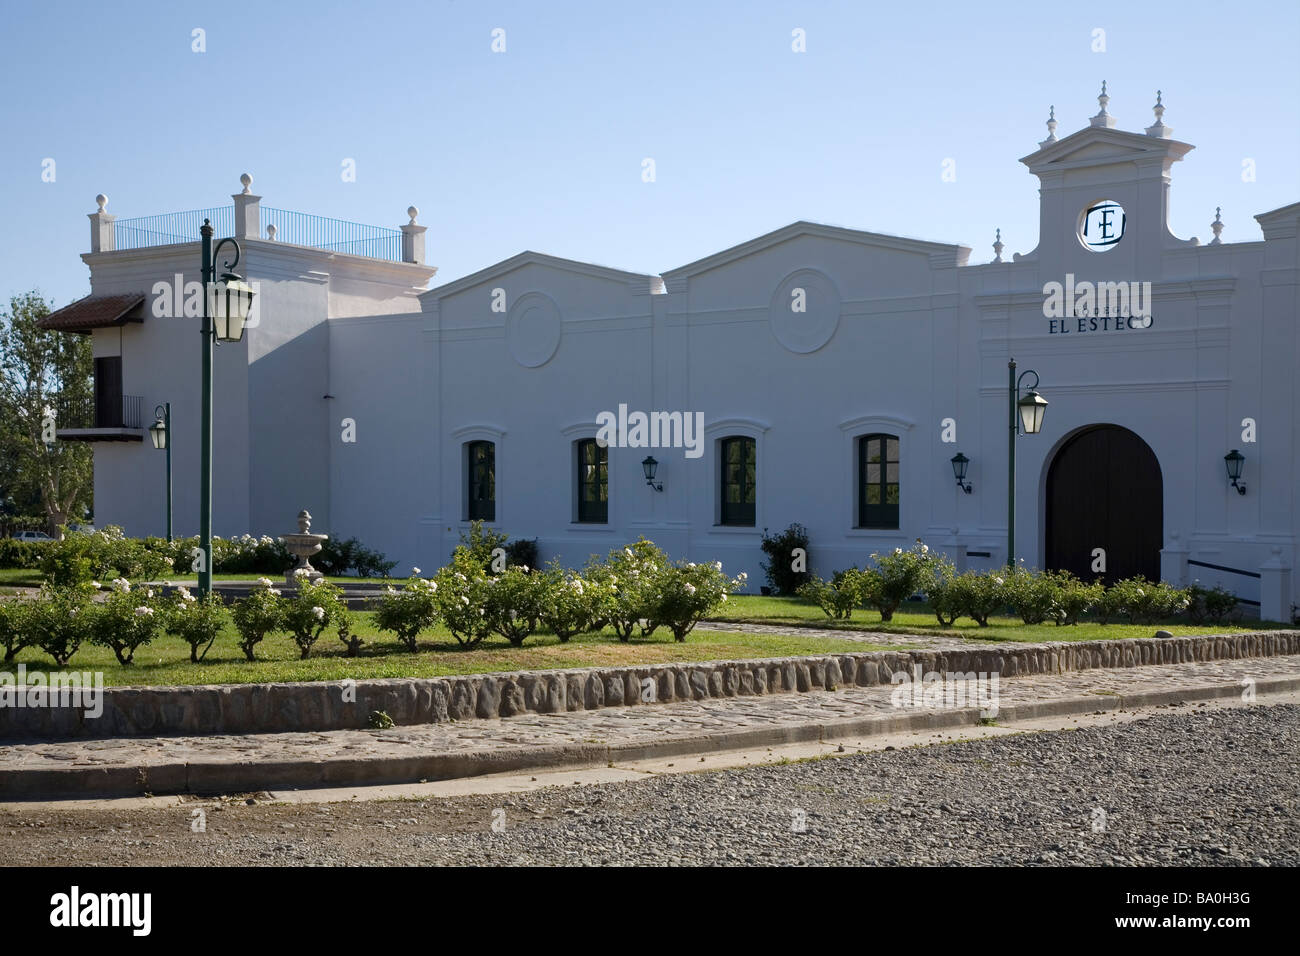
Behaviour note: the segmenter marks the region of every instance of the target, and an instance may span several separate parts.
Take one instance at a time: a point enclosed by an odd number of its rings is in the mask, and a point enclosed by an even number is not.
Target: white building
[[[971,265],[969,248],[800,221],[655,277],[526,252],[428,292],[423,230],[414,219],[397,231],[334,224],[263,207],[246,189],[229,208],[124,222],[92,213],[91,296],[51,316],[49,326],[93,334],[100,388],[98,428],[63,434],[95,441],[96,519],[141,534],[163,531],[164,463],[143,436],[156,403],[172,402],[177,534],[197,527],[198,319],[175,314],[174,275],[197,282],[199,218],[207,216],[244,246],[239,271],[260,287],[257,322],[242,343],[218,348],[214,530],[219,534],[283,532],[304,506],[320,531],[358,538],[408,566],[437,567],[475,515],[573,564],[644,534],[674,555],[713,561],[762,581],[760,536],[798,521],[809,529],[811,566],[823,575],[919,537],[976,568],[1006,561],[1010,357],[1037,374],[1049,406],[1040,433],[1017,438],[1016,554],[1030,564],[1089,572],[1103,550],[1109,578],[1136,573],[1227,584],[1274,619],[1289,611],[1300,515],[1299,203],[1257,215],[1264,241],[1223,243],[1217,214],[1209,243],[1175,237],[1167,227],[1171,167],[1192,149],[1157,118],[1143,133],[1118,130],[1101,96],[1101,111],[1078,133],[1049,137],[1021,160],[1040,183],[1040,244],[1029,253]],[[601,413],[625,411],[703,416],[697,448],[595,445]],[[1236,449],[1245,471],[1233,487],[1224,461]],[[968,457],[967,492],[957,484],[951,458]],[[642,473],[647,455],[659,463],[654,488]]]

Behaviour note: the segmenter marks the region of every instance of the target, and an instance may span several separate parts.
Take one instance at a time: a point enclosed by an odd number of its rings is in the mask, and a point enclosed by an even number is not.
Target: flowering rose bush
[[[462,647],[471,647],[483,641],[491,631],[485,609],[488,598],[488,575],[484,567],[471,552],[458,547],[451,563],[439,570],[434,578],[437,588],[434,594],[434,604],[439,618]]]
[[[677,642],[683,642],[701,618],[727,600],[729,594],[743,587],[748,577],[744,572],[731,579],[723,572],[721,562],[711,564],[680,562],[660,569],[654,576],[645,596],[646,600],[645,610],[648,621],[647,634],[661,625],[669,629]]]
[[[603,562],[595,560],[589,562],[583,577],[606,589],[609,597],[605,607],[605,622],[612,626],[621,642],[628,642],[635,628],[640,624],[643,636],[647,636],[657,628],[660,622],[654,620],[648,609],[658,577],[670,564],[666,554],[651,542],[642,537],[635,542],[621,549],[613,549]]]
[[[541,616],[542,625],[556,635],[561,643],[567,643],[573,635],[595,629],[596,625],[607,612],[613,598],[612,586],[598,578],[586,578],[559,565],[558,561],[552,561],[542,576],[545,595]]]
[[[1025,624],[1040,624],[1052,614],[1053,605],[1057,602],[1058,584],[1052,577],[1026,567],[1022,564],[1007,571],[1004,586],[1007,603],[1022,619]]]
[[[311,581],[304,568],[304,573],[297,575],[297,593],[291,598],[284,600],[283,628],[289,632],[300,651],[301,659],[306,659],[325,628],[336,622],[344,606],[341,589],[325,580]]]
[[[233,602],[231,610],[231,615],[239,635],[239,646],[248,661],[255,660],[255,648],[267,635],[281,629],[284,621],[285,602],[279,589],[275,588],[271,580],[265,577],[259,579],[255,588],[248,595]]]
[[[414,567],[412,575],[401,590],[388,586],[376,609],[376,624],[379,630],[392,631],[409,652],[417,652],[418,633],[433,626],[439,616],[435,596],[439,586],[435,581],[419,577],[420,569]]]
[[[1188,592],[1174,588],[1164,583],[1153,583],[1140,576],[1119,581],[1109,589],[1108,602],[1111,613],[1117,610],[1128,618],[1132,624],[1150,623],[1159,618],[1172,616],[1187,609],[1190,603]]]
[[[1047,574],[1053,589],[1053,600],[1050,615],[1057,626],[1077,625],[1081,615],[1092,609],[1101,599],[1105,589],[1101,582],[1084,583],[1068,571],[1058,571]]]
[[[953,599],[961,609],[961,614],[972,618],[981,627],[987,627],[989,616],[1007,606],[1005,569],[995,569],[983,573],[970,571],[955,577],[951,585],[956,591]]]
[[[113,582],[113,590],[109,597],[92,612],[89,607],[82,611],[82,620],[89,616],[89,638],[91,642],[111,649],[121,665],[132,664],[134,652],[152,641],[163,623],[163,617],[158,611],[154,589],[142,586],[134,590],[125,579],[119,578]]]
[[[186,587],[178,587],[163,608],[163,625],[167,633],[182,638],[190,647],[190,661],[196,663],[201,662],[230,617],[221,598],[213,593],[201,598],[195,596]]]
[[[38,597],[19,619],[27,631],[26,645],[38,647],[54,659],[57,666],[63,667],[91,634],[98,609],[91,599],[98,588],[98,582],[85,582],[63,587],[54,586],[47,582],[41,589]]]
[[[507,567],[502,573],[487,577],[487,597],[484,607],[485,619],[490,629],[502,635],[514,646],[521,646],[526,638],[535,632],[540,622],[547,596],[547,581],[544,575],[532,573],[529,567],[520,565]]]
[[[882,616],[882,621],[890,621],[895,610],[925,584],[933,561],[928,547],[918,539],[911,549],[895,548],[891,554],[871,554],[876,563],[875,573],[865,572],[863,594],[863,603],[875,606]]]

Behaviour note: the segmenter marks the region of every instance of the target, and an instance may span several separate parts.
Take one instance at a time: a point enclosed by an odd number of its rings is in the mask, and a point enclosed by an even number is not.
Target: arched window
[[[858,440],[858,525],[864,528],[895,529],[899,528],[899,441],[898,436],[878,433],[864,436]]]
[[[467,443],[467,515],[469,520],[478,520],[495,521],[495,446],[493,442],[480,440]]]
[[[754,526],[756,510],[756,442],[754,438],[742,436],[725,437],[720,443],[721,461],[721,495],[720,524],[725,525]]]
[[[575,442],[577,457],[577,521],[585,523],[608,523],[608,447],[602,447],[593,437]]]

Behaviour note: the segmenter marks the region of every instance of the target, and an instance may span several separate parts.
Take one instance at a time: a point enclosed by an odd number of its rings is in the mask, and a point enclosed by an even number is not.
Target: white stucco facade
[[[1300,524],[1300,241],[1300,203],[1259,214],[1262,242],[1200,242],[1170,234],[1167,209],[1174,164],[1192,149],[1159,121],[1142,133],[1115,129],[1104,104],[1090,126],[1057,140],[1054,133],[1021,161],[1038,181],[1041,211],[1038,247],[1003,261],[972,263],[970,247],[801,222],[659,275],[637,274],[528,252],[425,292],[432,268],[246,238],[242,271],[260,286],[261,321],[241,344],[217,350],[215,532],[281,533],[304,506],[327,534],[357,537],[408,567],[432,568],[444,561],[470,519],[466,444],[494,443],[495,526],[573,564],[644,534],[676,556],[714,560],[761,583],[761,535],[799,521],[809,530],[811,564],[822,575],[920,538],[978,568],[1007,560],[1008,359],[1036,372],[1048,407],[1041,433],[1017,438],[1016,552],[1031,566],[1072,566],[1060,555],[1088,544],[1087,521],[1098,529],[1092,548],[1147,551],[1130,559],[1171,577],[1223,583],[1276,614],[1289,595]],[[195,531],[197,453],[185,440],[197,432],[198,322],[145,316],[144,321],[94,331],[96,354],[122,354],[124,392],[173,406],[177,533]],[[689,458],[682,448],[609,447],[606,522],[578,521],[576,441],[596,436],[599,414],[627,410],[703,413],[703,454]],[[96,443],[96,519],[140,534],[162,531],[163,463],[147,442]],[[88,254],[94,294],[143,290],[178,271],[197,279],[198,243]],[[1149,323],[1130,304],[1119,329],[1090,317],[1045,315],[1045,286],[1150,282]],[[897,440],[897,527],[863,527],[861,442],[869,434]],[[723,523],[721,441],[738,435],[754,440],[753,524]],[[1110,541],[1116,514],[1144,493],[1159,504],[1140,540]],[[1229,484],[1223,456],[1234,448],[1245,455],[1244,496]],[[950,458],[968,456],[971,494],[957,487]],[[640,462],[655,456],[662,493],[647,485]],[[1149,448],[1159,468],[1143,466],[1138,446]]]

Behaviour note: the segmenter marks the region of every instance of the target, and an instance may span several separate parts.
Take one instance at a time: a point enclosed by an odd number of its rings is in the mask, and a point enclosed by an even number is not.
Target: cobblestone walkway
[[[920,650],[949,650],[1011,645],[1015,642],[1001,641],[982,641],[953,637],[822,628],[780,624],[776,625],[711,621],[698,623],[695,630],[738,632],[752,634],[771,634],[792,636],[829,638],[878,645],[896,646]]]
[[[476,720],[371,731],[113,739],[0,745],[0,775],[23,770],[76,767],[147,768],[181,763],[234,764],[375,759],[443,754],[471,757],[518,753],[521,749],[566,746],[610,746],[660,743],[669,738],[694,738],[736,731],[818,724],[845,719],[898,716],[902,711],[890,702],[894,687],[875,687],[731,698],[542,715],[530,714],[502,720]],[[1300,657],[1280,657],[1076,672],[1002,679],[999,688],[1000,707],[1098,694],[1098,700],[1135,693],[1240,683],[1245,679],[1300,678]],[[905,708],[938,712],[943,708]]]

